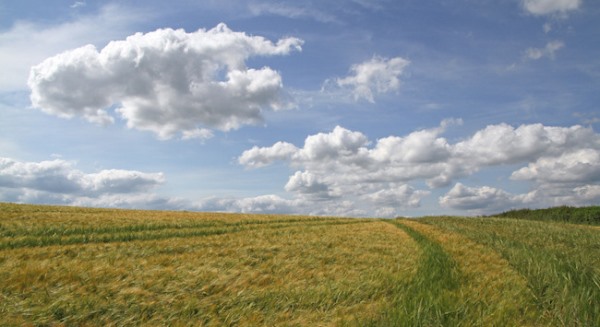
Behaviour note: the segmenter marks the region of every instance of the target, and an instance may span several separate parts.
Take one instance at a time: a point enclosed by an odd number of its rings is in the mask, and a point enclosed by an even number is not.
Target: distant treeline
[[[544,209],[524,209],[512,210],[493,215],[495,217],[523,219],[549,221],[559,221],[583,224],[600,225],[600,206],[577,207],[563,206]]]

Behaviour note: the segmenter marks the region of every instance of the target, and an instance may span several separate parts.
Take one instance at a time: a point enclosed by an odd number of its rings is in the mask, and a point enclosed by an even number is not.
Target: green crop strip
[[[394,225],[404,231],[416,241],[423,253],[416,273],[412,280],[398,284],[397,288],[393,290],[395,297],[391,305],[376,319],[363,324],[369,326],[448,326],[457,325],[464,317],[466,313],[456,300],[455,292],[460,286],[460,275],[456,263],[443,249],[440,245],[409,227],[397,221],[389,221]]]
[[[289,223],[331,221],[340,220],[333,218],[305,218],[301,219],[284,219],[262,220],[246,220],[230,223],[216,220],[208,221],[168,223],[143,224],[124,226],[98,227],[75,227],[61,226],[41,227],[35,228],[31,227],[27,228],[10,228],[0,225],[0,237],[8,237],[31,236],[39,237],[52,236],[63,236],[93,234],[112,234],[138,232],[163,230],[168,229],[187,229],[219,227],[235,227],[251,225],[273,224],[278,223]]]
[[[322,219],[299,219],[293,220],[247,221],[231,223],[220,223],[214,224],[202,223],[194,225],[175,225],[131,226],[124,228],[100,229],[72,229],[65,233],[35,233],[31,236],[9,237],[0,240],[0,250],[28,247],[39,247],[55,245],[64,245],[138,241],[159,240],[173,238],[198,237],[240,232],[260,228],[285,228],[300,225],[304,227],[359,223],[361,221]]]
[[[535,305],[541,313],[538,319],[540,324],[547,325],[600,326],[600,231],[594,228],[561,223],[496,219],[485,219],[435,218],[422,221],[443,229],[459,233],[500,253],[516,271],[525,277],[534,296]]]

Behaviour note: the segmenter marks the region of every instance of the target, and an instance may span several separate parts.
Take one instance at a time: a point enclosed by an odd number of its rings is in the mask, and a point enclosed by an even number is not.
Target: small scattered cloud
[[[190,130],[186,130],[182,132],[182,139],[185,140],[195,139],[206,140],[212,138],[214,135],[212,131],[208,129],[201,128],[195,128],[197,129]]]
[[[84,1],[75,1],[74,3],[70,5],[70,8],[74,9],[86,6],[86,2]]]
[[[522,0],[522,4],[524,9],[529,13],[536,15],[565,15],[567,12],[575,10],[579,8],[583,0]]]
[[[363,99],[373,103],[375,102],[375,96],[381,94],[398,91],[401,85],[400,78],[406,68],[410,63],[410,61],[400,57],[386,58],[375,56],[371,59],[359,64],[353,65],[350,69],[350,75],[342,78],[337,78],[333,81],[327,80],[324,85],[328,85],[333,82],[336,87],[349,92],[356,101]]]
[[[248,6],[249,12],[253,15],[257,16],[268,15],[273,15],[285,17],[293,19],[308,19],[326,23],[340,23],[338,19],[334,16],[322,11],[320,11],[310,6],[295,6],[287,4],[268,2],[270,3],[260,2],[251,2]]]
[[[261,147],[255,146],[251,149],[246,151],[238,158],[238,162],[246,167],[255,168],[266,166],[271,164],[275,161],[279,160],[283,161],[295,154],[299,150],[294,145],[286,142],[278,142],[270,147]]]
[[[250,36],[242,32],[234,32],[224,24],[219,24],[216,28],[188,33],[183,30],[161,29],[148,33],[138,33],[119,41],[113,41],[99,51],[92,44],[56,55],[31,68],[28,84],[31,89],[31,101],[33,106],[49,114],[67,118],[82,117],[91,122],[101,124],[110,124],[115,120],[111,108],[126,122],[129,128],[153,132],[161,139],[169,139],[180,133],[184,139],[195,138],[205,139],[212,136],[211,128],[226,131],[261,122],[263,110],[277,110],[290,106],[284,99],[280,73],[268,67],[257,69],[246,67],[246,61],[249,57],[284,55],[301,50],[302,40],[292,37],[281,39],[274,43],[260,36]]]
[[[377,0],[352,0],[352,2],[366,9],[377,11],[383,10],[385,1]]]
[[[564,42],[556,40],[554,41],[548,42],[544,48],[529,48],[525,51],[525,55],[527,59],[536,60],[546,57],[547,58],[554,59],[555,53],[559,50],[564,47]]]

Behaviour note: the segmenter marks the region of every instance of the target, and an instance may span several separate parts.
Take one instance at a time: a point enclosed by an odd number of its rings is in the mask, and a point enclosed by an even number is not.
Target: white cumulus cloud
[[[414,131],[406,136],[388,136],[372,142],[364,134],[337,126],[331,132],[309,135],[301,148],[289,143],[279,142],[270,147],[255,147],[244,152],[238,159],[239,163],[251,168],[263,167],[277,161],[282,161],[298,170],[290,177],[284,189],[299,198],[309,201],[337,200],[334,202],[349,201],[359,211],[399,214],[399,209],[419,207],[421,199],[431,195],[431,191],[416,189],[414,185],[425,183],[432,189],[444,187],[486,169],[507,165],[524,165],[512,173],[511,180],[531,181],[532,192],[514,195],[499,189],[489,187],[471,188],[457,182],[450,192],[440,199],[441,206],[464,210],[497,209],[529,204],[568,204],[580,194],[581,202],[588,203],[583,198],[593,198],[596,191],[592,186],[600,182],[600,136],[591,129],[576,125],[569,127],[557,127],[532,124],[515,127],[505,124],[490,125],[453,144],[441,135],[453,124],[461,124],[460,120],[443,121],[439,127]]]
[[[161,173],[148,173],[136,171],[114,169],[104,170],[94,173],[85,173],[75,168],[75,163],[59,159],[36,162],[23,162],[8,158],[0,158],[0,199],[12,201],[24,202],[28,199],[63,199],[59,202],[74,201],[78,198],[83,197],[95,198],[108,195],[121,195],[147,192],[155,187],[164,183],[166,177]]]
[[[532,180],[538,183],[548,184],[557,183],[596,183],[600,182],[600,149],[594,149],[586,148],[573,151],[566,152],[558,156],[545,156],[514,172],[510,177],[516,180]]]
[[[364,197],[383,208],[398,208],[419,207],[421,198],[430,194],[430,191],[416,190],[410,186],[405,184],[398,186],[390,185],[388,189],[383,189],[373,193],[365,195]]]
[[[205,211],[224,212],[260,213],[299,213],[297,212],[307,213],[304,204],[301,200],[291,200],[282,198],[276,195],[263,195],[254,197],[238,198],[212,198],[204,199],[187,205],[191,207],[195,210]]]
[[[262,148],[255,146],[251,149],[245,151],[238,159],[239,163],[246,166],[255,168],[265,166],[270,164],[277,160],[285,160],[297,152],[298,149],[292,144],[285,142],[278,142],[270,147]]]
[[[400,77],[403,73],[405,69],[411,62],[401,57],[386,58],[375,56],[371,59],[359,64],[353,65],[350,69],[351,74],[343,78],[337,78],[335,81],[338,86],[345,89],[349,89],[355,100],[364,99],[370,102],[375,102],[375,95],[391,92],[398,91],[400,87]]]
[[[456,156],[469,159],[476,165],[487,165],[510,164],[535,160],[545,154],[557,155],[573,149],[584,148],[590,146],[594,147],[598,145],[598,134],[591,129],[577,125],[569,127],[561,127],[545,126],[541,124],[532,124],[522,125],[516,128],[506,124],[498,124],[488,126],[477,132],[471,137],[456,144],[453,150]]]
[[[315,160],[353,156],[356,152],[368,142],[367,137],[359,132],[354,132],[338,126],[336,126],[331,133],[320,133],[306,137],[304,147],[300,155],[307,160]]]
[[[419,207],[421,199],[429,194],[429,191],[417,190],[405,183],[409,181],[434,176],[444,171],[444,164],[439,164],[448,153],[449,149],[448,141],[438,136],[450,122],[444,122],[442,126],[428,130],[417,131],[405,137],[390,137],[378,140],[373,147],[365,134],[338,126],[329,133],[320,133],[308,136],[301,148],[288,143],[278,142],[271,147],[253,148],[244,152],[238,159],[241,164],[255,168],[264,166],[278,160],[288,162],[290,166],[303,168],[292,175],[285,186],[285,190],[306,201],[320,201],[316,206],[333,208],[338,204],[344,202],[352,204],[352,209],[345,207],[344,212],[356,214],[373,214],[389,216],[397,215],[399,209]]]
[[[532,202],[535,192],[523,195],[514,195],[499,189],[487,186],[479,187],[468,187],[458,182],[446,195],[440,197],[439,201],[442,206],[448,208],[471,211],[476,211],[488,213],[510,209],[514,207],[519,207]]]
[[[207,138],[212,136],[210,129],[226,131],[248,124],[255,124],[262,121],[262,111],[282,109],[290,105],[283,99],[282,80],[278,72],[268,67],[248,68],[245,63],[248,58],[258,56],[285,55],[295,50],[301,50],[302,41],[293,37],[281,39],[274,43],[262,37],[233,31],[224,24],[219,24],[216,28],[188,33],[181,29],[160,29],[153,32],[133,34],[124,40],[111,42],[100,51],[90,44],[49,58],[31,68],[28,84],[31,89],[31,99],[33,106],[51,114],[63,117],[80,116],[93,123],[108,124],[114,121],[112,108],[126,121],[128,127],[153,132],[161,139],[171,138],[179,133],[185,138]]]

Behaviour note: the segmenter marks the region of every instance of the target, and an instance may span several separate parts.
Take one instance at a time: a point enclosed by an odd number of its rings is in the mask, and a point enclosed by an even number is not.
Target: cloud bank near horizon
[[[165,182],[165,177],[163,173],[148,173],[131,170],[113,169],[104,170],[94,173],[85,173],[75,168],[75,163],[59,159],[37,162],[23,162],[7,158],[0,158],[0,188],[4,190],[2,200],[20,202],[43,202],[71,204],[78,198],[95,198],[110,195],[124,196],[128,194],[143,193],[153,189]]]
[[[442,207],[477,212],[487,212],[514,207],[553,205],[572,203],[584,204],[599,200],[597,184],[600,180],[600,136],[591,129],[577,125],[569,127],[557,127],[532,124],[515,127],[505,124],[490,125],[465,139],[452,143],[441,135],[451,126],[461,124],[461,120],[445,120],[439,127],[415,131],[405,136],[389,136],[372,142],[363,133],[349,130],[339,126],[329,133],[321,133],[308,136],[302,147],[280,141],[269,147],[254,147],[243,152],[238,159],[239,163],[249,168],[260,168],[281,160],[297,171],[289,179],[284,188],[298,198],[316,201],[351,200],[361,204],[372,212],[399,214],[401,208],[420,206],[421,199],[428,196],[431,190],[455,185],[438,201]],[[511,165],[522,166],[506,178],[513,181],[528,181],[532,190],[525,194],[514,195],[502,190],[488,186],[468,187],[457,181],[485,170]],[[418,190],[413,186],[425,183],[429,189]]]
[[[3,201],[120,207],[211,211],[311,214],[318,215],[395,217],[408,208],[418,208],[424,200],[431,201],[433,190],[448,188],[447,192],[436,200],[441,207],[478,214],[493,213],[511,208],[536,207],[570,204],[587,205],[600,202],[600,135],[589,128],[580,126],[560,127],[531,124],[515,127],[505,124],[490,125],[459,141],[451,142],[442,135],[449,129],[461,124],[461,120],[444,120],[438,127],[418,130],[403,136],[389,136],[372,141],[362,133],[337,126],[331,132],[308,135],[301,147],[281,141],[269,147],[254,147],[243,152],[238,158],[238,162],[249,169],[260,169],[278,162],[285,162],[294,172],[282,188],[291,196],[287,199],[271,193],[247,198],[215,197],[199,199],[183,199],[158,195],[156,189],[167,182],[164,174],[114,169],[85,173],[77,169],[74,163],[60,159],[38,162],[22,162],[7,158],[0,159],[0,187]],[[517,194],[488,185],[468,186],[463,180],[482,171],[506,166],[517,167],[505,178],[508,183],[529,183],[529,192]]]

